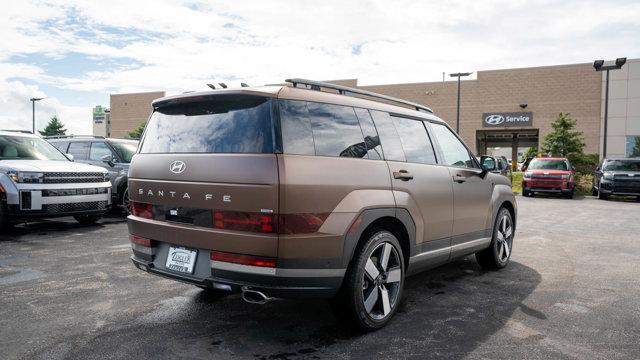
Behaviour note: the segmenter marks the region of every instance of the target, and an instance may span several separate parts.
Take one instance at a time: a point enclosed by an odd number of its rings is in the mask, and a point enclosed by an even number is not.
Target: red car
[[[573,169],[568,159],[564,158],[534,158],[525,170],[522,183],[522,196],[532,196],[538,192],[558,193],[563,195],[567,198],[572,198],[574,194],[575,181]]]

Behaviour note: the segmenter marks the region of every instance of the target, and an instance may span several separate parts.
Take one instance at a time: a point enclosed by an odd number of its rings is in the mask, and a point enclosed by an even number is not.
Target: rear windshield
[[[202,101],[171,105],[157,109],[152,115],[146,128],[140,152],[145,153],[274,153],[273,130],[271,112],[271,99],[263,97],[236,95],[221,95]]]
[[[528,167],[529,170],[568,170],[569,168],[568,164],[566,160],[547,160],[533,159]]]
[[[613,161],[608,161],[603,165],[603,170],[608,171],[640,171],[640,160],[611,160]]]

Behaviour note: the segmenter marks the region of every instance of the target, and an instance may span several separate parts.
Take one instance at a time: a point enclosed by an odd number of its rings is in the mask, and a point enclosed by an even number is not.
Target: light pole
[[[621,69],[626,62],[626,57],[624,58],[618,58],[612,63],[605,65],[605,60],[595,60],[593,66],[596,71],[606,71],[605,90],[605,98],[604,121],[603,152],[602,159],[606,158],[607,148],[607,141],[608,119],[608,109],[609,87],[609,74],[610,70],[616,70]]]
[[[35,102],[45,99],[43,98],[38,98],[34,97],[29,100],[32,102],[32,132],[34,135],[36,130],[35,115]]]
[[[457,73],[449,74],[450,77],[457,77],[457,103],[456,124],[456,133],[458,133],[459,135],[460,119],[460,82],[461,82],[460,78],[468,76],[472,74],[472,72],[462,73],[458,72],[460,73]]]

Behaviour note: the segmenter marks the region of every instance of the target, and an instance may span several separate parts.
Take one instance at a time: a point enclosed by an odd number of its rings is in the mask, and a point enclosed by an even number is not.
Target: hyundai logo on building
[[[532,126],[533,112],[507,112],[503,113],[501,112],[499,113],[483,113],[482,118],[483,119],[482,123],[483,127],[527,127]]]
[[[185,171],[186,167],[186,164],[182,161],[175,161],[170,164],[170,171],[176,174],[179,174]]]
[[[505,120],[505,118],[501,115],[497,114],[493,114],[486,117],[485,118],[485,123],[489,125],[497,125],[502,124]]]

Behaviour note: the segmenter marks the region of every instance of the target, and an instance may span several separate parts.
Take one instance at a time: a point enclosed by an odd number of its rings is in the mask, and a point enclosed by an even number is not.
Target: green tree
[[[577,122],[576,120],[572,119],[569,113],[561,112],[552,124],[553,131],[545,136],[542,146],[542,152],[549,153],[553,156],[561,156],[565,157],[578,156],[582,154],[585,145],[583,132],[575,129]]]
[[[523,159],[527,159],[533,157],[534,157],[538,154],[538,150],[537,147],[529,147],[523,154]]]
[[[50,120],[46,127],[41,131],[39,131],[40,135],[45,136],[51,136],[66,135],[66,131],[67,131],[62,123],[57,117],[58,116],[53,116]]]
[[[143,122],[136,128],[128,133],[129,138],[136,139],[140,139],[144,131],[146,124],[147,123]]]

